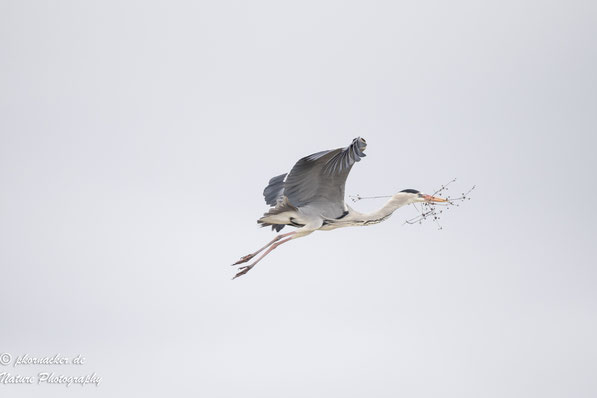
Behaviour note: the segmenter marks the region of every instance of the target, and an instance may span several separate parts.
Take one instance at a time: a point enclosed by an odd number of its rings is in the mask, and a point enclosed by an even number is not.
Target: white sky
[[[99,387],[0,385],[2,396],[79,396],[161,396],[175,394],[205,397],[593,397],[597,395],[597,334],[594,212],[597,129],[597,6],[591,1],[246,2],[6,1],[0,2],[0,294],[0,353],[88,357],[85,367],[50,369],[70,376],[95,372],[104,378]],[[375,226],[316,233],[280,247],[243,278],[232,282],[232,263],[274,237],[270,230],[257,228],[255,221],[266,209],[261,193],[270,177],[287,172],[298,158],[318,151],[348,145],[356,135],[368,139],[367,157],[353,168],[347,184],[347,194],[384,195],[410,187],[428,193],[456,176],[458,191],[477,184],[473,199],[443,218],[441,232],[432,224],[405,227],[403,220],[416,214],[412,208],[400,209],[390,220]],[[29,376],[47,368],[0,367],[0,371]],[[382,203],[361,201],[353,207],[367,211]]]

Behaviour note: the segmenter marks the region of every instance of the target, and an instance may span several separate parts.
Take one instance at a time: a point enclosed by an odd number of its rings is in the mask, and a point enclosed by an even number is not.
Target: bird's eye
[[[363,138],[361,138],[362,142],[365,143],[366,143],[366,140]]]

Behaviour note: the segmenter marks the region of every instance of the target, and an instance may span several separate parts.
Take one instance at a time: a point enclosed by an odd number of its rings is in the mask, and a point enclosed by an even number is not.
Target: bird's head
[[[424,203],[437,202],[447,202],[448,200],[430,195],[424,194],[417,190],[411,189],[405,189],[394,195],[393,198],[401,201],[405,204],[415,203],[419,203],[424,202]]]

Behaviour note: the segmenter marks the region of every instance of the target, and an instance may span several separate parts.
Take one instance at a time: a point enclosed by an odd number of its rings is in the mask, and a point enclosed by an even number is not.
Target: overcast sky
[[[597,297],[595,187],[597,128],[597,7],[594,1],[367,1],[211,1],[63,1],[2,1],[0,10],[0,354],[86,356],[85,366],[0,367],[0,372],[32,376],[43,370],[71,376],[95,373],[103,378],[99,386],[0,385],[1,396],[102,396],[293,397],[597,397]],[[453,195],[476,184],[472,200],[446,213],[441,231],[433,224],[403,225],[416,211],[411,207],[400,209],[388,221],[374,226],[315,233],[282,246],[242,278],[232,281],[234,261],[271,240],[274,233],[255,224],[267,207],[261,194],[270,177],[289,171],[298,158],[322,150],[346,146],[358,135],[367,139],[367,157],[354,166],[347,183],[346,194],[389,195],[409,187],[430,193],[456,176]],[[350,206],[365,212],[384,203],[363,200]]]

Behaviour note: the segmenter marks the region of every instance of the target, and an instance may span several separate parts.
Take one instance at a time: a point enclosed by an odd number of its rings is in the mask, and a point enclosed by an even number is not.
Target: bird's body
[[[241,267],[235,278],[244,274],[276,247],[292,239],[308,235],[317,230],[331,230],[343,227],[372,225],[383,221],[390,217],[395,210],[410,203],[430,201],[440,202],[446,200],[422,194],[415,190],[407,189],[396,194],[380,209],[371,213],[361,213],[351,208],[345,203],[344,196],[346,179],[353,165],[365,157],[366,141],[357,136],[348,147],[314,153],[299,160],[288,174],[277,175],[270,180],[263,193],[266,203],[272,207],[257,222],[262,226],[271,226],[277,233],[286,226],[297,227],[296,231],[278,235],[265,246],[256,252],[243,257],[233,265],[245,263],[265,249],[270,248],[251,265]]]

